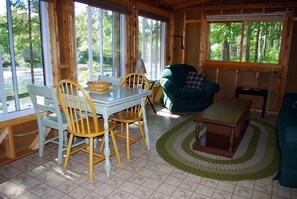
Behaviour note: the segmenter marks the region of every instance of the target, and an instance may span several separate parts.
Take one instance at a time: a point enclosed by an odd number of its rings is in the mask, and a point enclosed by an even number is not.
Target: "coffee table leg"
[[[197,144],[198,146],[199,142],[199,136],[200,122],[196,121],[195,134],[195,140],[196,138],[195,144]]]
[[[233,146],[234,130],[234,128],[232,128],[230,138],[230,142],[229,151],[232,152]]]

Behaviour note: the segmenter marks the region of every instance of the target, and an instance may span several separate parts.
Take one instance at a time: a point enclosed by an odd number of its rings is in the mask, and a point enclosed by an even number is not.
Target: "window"
[[[124,15],[112,11],[90,6],[81,3],[75,2],[76,35],[77,48],[78,82],[85,82],[89,80],[97,79],[99,75],[106,75],[120,77],[124,68],[124,50],[122,50],[124,46],[124,28],[122,28],[124,23]]]
[[[143,59],[147,71],[146,75],[149,79],[153,80],[160,79],[162,70],[164,65],[164,56],[165,34],[165,22],[160,21],[139,16],[138,18],[139,24],[139,57]]]
[[[4,0],[0,0],[0,82],[1,86],[0,93],[0,121],[6,120],[25,115],[29,113],[33,113],[29,96],[26,86],[29,83],[44,85],[45,81],[44,77],[45,69],[50,62],[45,62],[43,58],[44,57],[48,58],[49,53],[43,54],[42,46],[48,46],[48,38],[43,38],[44,45],[42,45],[41,34],[40,30],[47,27],[41,27],[41,20],[47,20],[47,14],[46,3],[35,0],[28,1],[22,0],[14,1]],[[40,9],[44,10],[41,12]],[[42,13],[45,15],[40,15]]]
[[[207,59],[211,61],[224,61],[237,62],[256,63],[279,64],[281,52],[281,44],[283,32],[283,20],[286,20],[285,15],[281,14],[273,15],[275,14],[263,14],[256,15],[250,14],[252,15],[239,15],[217,16],[208,16],[207,20],[209,29],[208,52]]]

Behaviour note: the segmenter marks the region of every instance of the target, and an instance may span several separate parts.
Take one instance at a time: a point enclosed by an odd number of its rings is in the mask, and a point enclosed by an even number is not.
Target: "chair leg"
[[[104,137],[103,135],[102,140],[100,146],[100,151],[102,151],[105,141],[104,142]]]
[[[123,137],[124,131],[124,123],[121,122],[120,125],[120,132],[122,133],[120,133]]]
[[[46,128],[46,127],[40,125],[39,130],[39,157],[43,157],[44,153],[45,142]]]
[[[69,159],[72,146],[74,136],[72,135],[74,134],[70,134],[69,140],[68,143],[66,155],[64,163],[64,168],[67,168]]]
[[[67,145],[68,141],[68,132],[67,131],[63,131],[63,144],[66,145]]]
[[[90,138],[89,143],[89,176],[90,180],[93,180],[93,165],[94,167],[93,163],[93,159],[94,143],[94,138]]]
[[[129,127],[129,123],[126,123],[126,148],[127,152],[126,150],[127,156],[128,161],[130,158],[130,134]]]
[[[58,164],[60,165],[62,163],[63,157],[63,152],[64,138],[63,140],[64,136],[64,132],[63,130],[59,130],[58,132],[59,136],[58,134],[59,138],[58,151]]]
[[[118,162],[121,163],[120,154],[119,154],[117,145],[114,133],[112,130],[111,132],[110,132],[114,147]]]

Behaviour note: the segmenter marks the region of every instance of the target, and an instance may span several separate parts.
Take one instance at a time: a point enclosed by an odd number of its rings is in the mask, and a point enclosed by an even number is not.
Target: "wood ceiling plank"
[[[181,8],[186,7],[193,6],[203,3],[210,1],[213,1],[211,0],[160,0],[160,5],[164,5],[169,6],[175,8]]]

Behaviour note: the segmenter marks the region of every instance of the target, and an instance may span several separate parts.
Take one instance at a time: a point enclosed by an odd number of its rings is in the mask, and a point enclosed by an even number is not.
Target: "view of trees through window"
[[[97,79],[99,75],[120,76],[121,54],[121,37],[121,22],[122,18],[120,14],[115,12],[89,6],[85,4],[75,2],[76,33],[77,50],[78,76],[78,82],[85,82],[93,79]]]
[[[281,41],[282,37],[283,22],[237,22],[215,23],[211,22],[213,23],[209,23],[209,41],[208,60],[225,61],[243,62],[256,63],[263,63],[278,64],[279,60]]]
[[[146,75],[148,78],[153,80],[160,79],[162,68],[164,64],[164,58],[165,26],[165,22],[163,22],[139,16],[138,18],[139,22],[139,58],[143,58],[147,72]]]
[[[1,94],[0,103],[0,115],[22,110],[28,108],[28,103],[30,103],[29,97],[26,87],[28,83],[44,84],[43,65],[40,25],[40,11],[39,13],[40,6],[38,0],[13,0],[9,1],[5,0],[0,0],[0,55],[2,55],[2,59],[0,59],[0,81],[1,85],[0,96]]]

